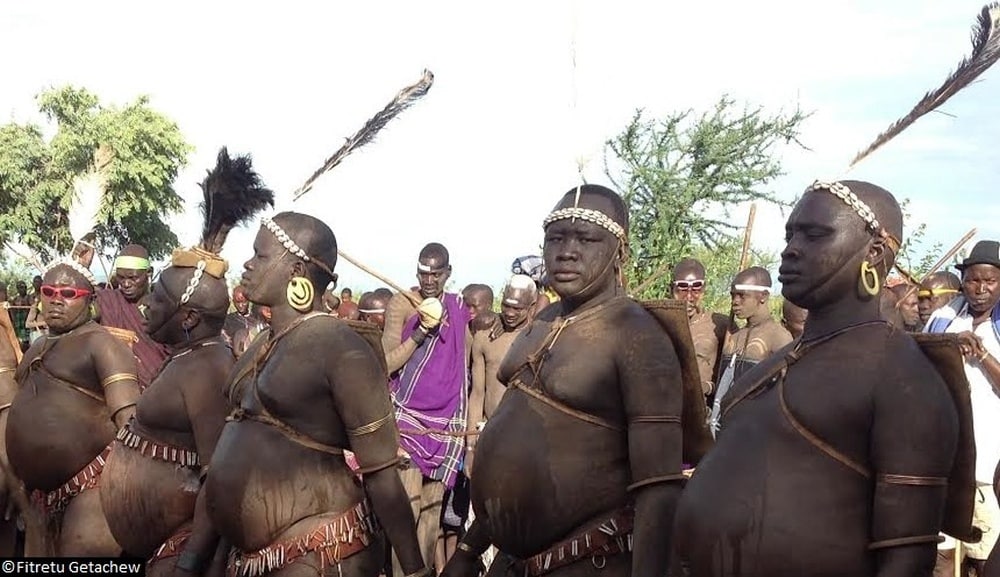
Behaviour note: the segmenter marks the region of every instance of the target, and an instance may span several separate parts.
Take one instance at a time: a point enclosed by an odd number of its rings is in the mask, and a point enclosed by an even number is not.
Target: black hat
[[[971,266],[978,264],[988,264],[1000,268],[1000,242],[991,240],[984,240],[976,243],[969,255],[965,258],[961,264],[955,265],[955,268],[961,271]]]

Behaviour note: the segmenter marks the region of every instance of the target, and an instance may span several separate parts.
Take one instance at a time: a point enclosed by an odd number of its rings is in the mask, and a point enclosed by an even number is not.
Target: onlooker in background
[[[353,294],[350,288],[344,288],[341,292],[340,299],[340,303],[337,309],[339,317],[343,319],[354,320],[358,320],[358,305],[352,301]]]

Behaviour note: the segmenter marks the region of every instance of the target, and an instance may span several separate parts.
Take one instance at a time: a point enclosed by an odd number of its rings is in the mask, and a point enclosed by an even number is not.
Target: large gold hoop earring
[[[313,285],[309,279],[305,277],[294,277],[288,281],[286,288],[286,299],[289,305],[298,312],[308,312],[312,307],[315,293]]]
[[[871,266],[867,260],[866,260],[861,263],[860,272],[860,277],[862,286],[867,294],[871,296],[875,296],[879,294],[880,289],[879,282],[879,277],[876,269]],[[869,284],[869,278],[871,282]]]

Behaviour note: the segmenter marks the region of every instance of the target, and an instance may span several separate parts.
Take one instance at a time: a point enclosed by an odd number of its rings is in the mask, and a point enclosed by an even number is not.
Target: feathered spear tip
[[[93,164],[82,174],[74,178],[73,183],[74,194],[72,202],[68,210],[67,217],[71,236],[75,242],[81,241],[93,233],[99,222],[99,214],[102,207],[106,188],[107,179],[105,171],[110,162],[112,155],[109,149],[102,145],[95,151]]]
[[[221,251],[230,230],[234,227],[247,222],[258,213],[274,203],[274,194],[272,190],[265,187],[260,177],[253,169],[250,155],[230,157],[227,148],[223,147],[218,154],[216,166],[207,175],[201,185],[205,199],[201,205],[204,220],[201,241],[201,248],[217,255]]]
[[[849,169],[899,134],[922,116],[936,109],[950,98],[968,85],[1000,59],[1000,3],[994,2],[983,8],[973,29],[972,37],[973,49],[971,55],[963,59],[956,70],[949,76],[941,87],[925,95],[907,115],[895,122],[872,143],[851,161]]]
[[[376,134],[386,126],[392,119],[411,106],[428,92],[434,81],[434,74],[428,70],[424,70],[422,78],[418,82],[403,89],[396,96],[386,107],[366,122],[364,126],[347,140],[344,145],[325,161],[322,167],[306,180],[293,195],[293,199],[297,199],[310,190],[317,179],[334,168],[347,156],[354,151],[371,142]]]

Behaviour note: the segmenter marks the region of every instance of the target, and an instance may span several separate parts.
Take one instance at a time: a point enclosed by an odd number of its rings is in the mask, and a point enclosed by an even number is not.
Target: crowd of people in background
[[[902,211],[890,192],[867,182],[813,183],[789,217],[778,279],[784,299],[778,304],[771,271],[750,265],[727,280],[729,310],[705,310],[709,272],[696,258],[681,258],[670,267],[670,294],[642,302],[629,295],[623,269],[628,253],[628,212],[620,195],[600,185],[582,185],[564,194],[544,222],[544,254],[515,257],[499,290],[480,282],[451,291],[452,261],[448,247],[432,241],[415,253],[415,286],[361,292],[337,286],[337,239],[325,222],[293,211],[264,219],[237,285],[227,286],[228,263],[219,255],[229,229],[272,201],[246,159],[230,159],[224,148],[204,185],[219,213],[206,212],[201,243],[172,251],[169,265],[156,273],[145,247],[127,244],[114,259],[109,284],[97,283],[86,261],[57,261],[31,284],[17,282],[0,348],[0,470],[8,488],[23,487],[31,496],[14,502],[25,531],[0,520],[0,555],[141,556],[151,574],[194,573],[258,577],[299,563],[318,573],[366,576],[576,575],[587,566],[607,575],[875,575],[874,567],[893,567],[897,576],[929,575],[938,547],[936,574],[989,575],[988,559],[1000,532],[993,473],[1000,459],[1000,243],[980,240],[955,268],[914,281],[892,275],[902,236]]]

